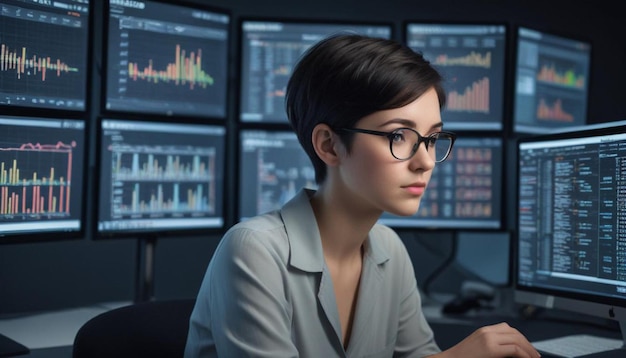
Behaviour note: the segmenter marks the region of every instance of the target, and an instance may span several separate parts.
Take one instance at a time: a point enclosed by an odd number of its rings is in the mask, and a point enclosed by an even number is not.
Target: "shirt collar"
[[[303,271],[316,272],[322,272],[324,265],[324,257],[321,242],[321,238],[313,210],[310,203],[311,198],[316,190],[306,189],[300,190],[296,195],[281,208],[280,212],[287,234],[290,247],[290,265]],[[365,254],[370,256],[373,261],[377,264],[381,264],[389,259],[389,255],[380,244],[372,240],[371,231],[365,244]]]

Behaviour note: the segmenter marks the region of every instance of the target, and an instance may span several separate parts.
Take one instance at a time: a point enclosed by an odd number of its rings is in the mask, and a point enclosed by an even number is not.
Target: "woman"
[[[421,301],[409,255],[396,233],[376,221],[384,211],[399,215],[413,215],[417,210],[436,163],[447,159],[456,135],[444,131],[440,113],[445,101],[440,75],[423,57],[397,42],[342,33],[322,40],[307,51],[294,70],[287,87],[286,110],[291,124],[315,168],[318,190],[303,189],[279,210],[258,216],[237,224],[225,234],[210,263],[190,320],[190,327],[185,357],[411,357],[539,357],[538,353],[520,333],[505,323],[481,328],[449,350],[441,352],[421,309]]]

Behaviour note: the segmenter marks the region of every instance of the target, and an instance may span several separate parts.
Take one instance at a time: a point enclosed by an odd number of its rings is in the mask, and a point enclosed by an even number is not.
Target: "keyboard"
[[[532,342],[533,346],[542,353],[554,355],[560,357],[573,358],[618,349],[623,347],[623,343],[621,340],[582,334],[580,335],[573,335],[550,339]]]

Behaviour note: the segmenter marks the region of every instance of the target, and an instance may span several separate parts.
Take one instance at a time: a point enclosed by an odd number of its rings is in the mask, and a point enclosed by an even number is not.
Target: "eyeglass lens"
[[[391,150],[393,155],[397,158],[403,160],[411,158],[419,148],[422,143],[426,146],[427,151],[433,160],[437,162],[445,160],[449,153],[452,143],[452,138],[445,133],[438,133],[425,137],[420,137],[417,132],[407,129],[401,129],[393,132],[394,135],[391,139]]]

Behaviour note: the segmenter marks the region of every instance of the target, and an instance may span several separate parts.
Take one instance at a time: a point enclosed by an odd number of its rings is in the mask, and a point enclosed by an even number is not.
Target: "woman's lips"
[[[423,184],[415,184],[407,186],[404,188],[410,193],[414,195],[421,195],[423,194],[425,189],[425,185]]]

